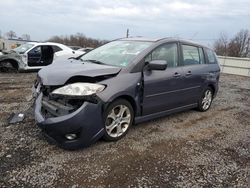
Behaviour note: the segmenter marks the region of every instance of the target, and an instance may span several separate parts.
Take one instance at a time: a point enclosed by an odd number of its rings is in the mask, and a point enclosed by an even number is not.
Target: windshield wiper
[[[85,61],[93,63],[98,64],[106,65],[106,64],[100,61],[96,60],[89,59],[87,60],[82,60]]]

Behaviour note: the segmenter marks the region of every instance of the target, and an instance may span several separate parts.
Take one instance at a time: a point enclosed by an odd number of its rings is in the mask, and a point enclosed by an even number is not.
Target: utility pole
[[[127,29],[126,34],[126,38],[130,37],[129,36],[129,29]]]

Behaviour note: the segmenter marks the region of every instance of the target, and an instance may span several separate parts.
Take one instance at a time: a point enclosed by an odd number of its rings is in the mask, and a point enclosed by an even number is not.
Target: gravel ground
[[[8,125],[7,119],[12,112],[21,112],[27,110],[30,105],[28,101],[31,96],[31,86],[35,77],[35,73],[27,73],[23,74],[0,74],[0,187],[121,187],[249,187],[250,181],[250,78],[231,75],[221,75],[220,90],[210,110],[204,113],[193,110],[188,111],[134,126],[126,137],[117,142],[105,142],[101,140],[88,148],[76,151],[66,151],[48,143],[43,137],[36,126],[31,112],[22,123]]]

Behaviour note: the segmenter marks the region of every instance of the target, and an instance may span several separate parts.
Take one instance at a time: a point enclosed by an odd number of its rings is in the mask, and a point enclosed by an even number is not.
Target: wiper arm
[[[87,61],[92,63],[99,64],[106,65],[106,64],[100,61],[96,60],[88,59],[90,60],[84,60],[82,61]]]

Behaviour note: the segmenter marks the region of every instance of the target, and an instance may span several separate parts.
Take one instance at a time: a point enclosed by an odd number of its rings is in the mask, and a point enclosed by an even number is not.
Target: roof
[[[129,37],[127,38],[122,38],[117,40],[119,40],[132,41],[130,40],[135,41],[145,41],[152,42],[156,42],[165,38],[153,38],[139,37]]]
[[[29,44],[40,45],[53,45],[58,46],[65,50],[73,50],[71,48],[65,45],[60,43],[50,42],[28,42]]]
[[[124,38],[118,39],[116,40],[132,41],[138,41],[153,42],[165,41],[163,42],[179,41],[185,43],[187,43],[200,46],[208,48],[208,47],[205,46],[201,44],[191,40],[189,40],[173,37],[156,38],[151,38],[141,37],[127,37],[129,38]]]

